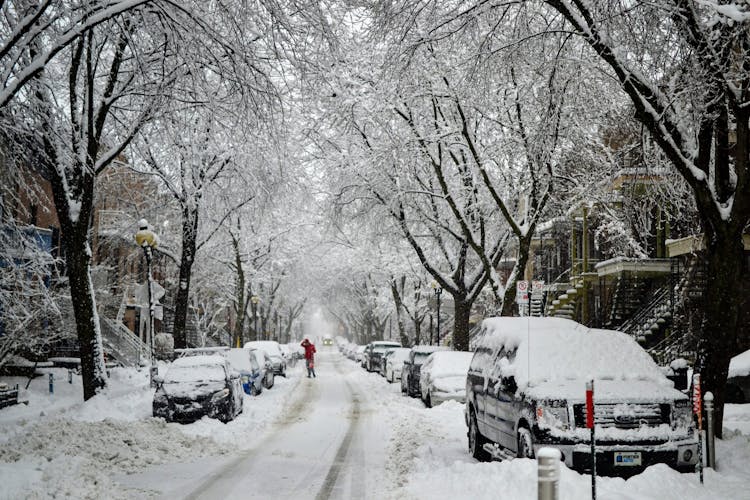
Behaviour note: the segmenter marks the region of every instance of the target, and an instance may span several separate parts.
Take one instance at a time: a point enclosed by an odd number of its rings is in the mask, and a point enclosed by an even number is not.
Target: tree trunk
[[[510,278],[506,284],[501,311],[501,316],[513,316],[515,311],[516,291],[516,284],[518,280],[523,280],[529,256],[529,252],[531,237],[525,238],[518,238],[518,249],[517,260]]]
[[[65,249],[72,303],[76,322],[77,337],[80,348],[81,367],[84,396],[85,401],[96,395],[97,391],[106,386],[106,372],[100,327],[93,287],[90,276],[90,250],[87,239],[88,225],[85,225],[85,230],[80,229],[80,224],[76,224],[76,230],[65,233],[63,239]]]
[[[408,345],[408,337],[407,337],[403,320],[403,306],[401,294],[405,281],[405,277],[400,280],[401,284],[401,290],[399,290],[397,281],[393,279],[390,284],[396,312],[397,324],[399,336],[401,344],[405,346]]]
[[[730,232],[721,227],[715,235],[706,234],[707,281],[704,296],[704,307],[705,317],[698,341],[698,354],[695,368],[697,372],[701,372],[701,387],[704,393],[710,391],[714,396],[715,418],[715,435],[721,437],[726,384],[730,360],[737,353],[738,345],[739,317],[747,298],[740,292],[743,288],[743,281],[747,272],[741,234],[742,230]]]
[[[414,345],[419,345],[421,340],[421,325],[423,321],[423,318],[418,319],[420,320],[414,319],[416,320],[413,320],[415,331],[415,340]],[[405,346],[408,346],[408,343],[406,344],[401,343]],[[408,342],[408,337],[407,340]]]
[[[469,351],[469,321],[471,309],[471,303],[465,301],[464,297],[459,297],[453,296],[454,302],[454,320],[453,343],[453,348],[457,351]]]
[[[182,236],[182,247],[178,287],[175,300],[175,311],[173,331],[174,341],[175,348],[187,348],[186,328],[188,309],[189,290],[190,284],[192,267],[196,251],[196,244],[198,215],[196,211],[192,211],[185,209],[183,213]]]
[[[246,285],[244,272],[238,240],[232,235],[232,243],[235,256],[236,283],[235,296],[235,302],[234,306],[236,319],[234,333],[232,341],[234,346],[242,347],[244,344],[244,327],[246,316],[246,306],[245,293]]]

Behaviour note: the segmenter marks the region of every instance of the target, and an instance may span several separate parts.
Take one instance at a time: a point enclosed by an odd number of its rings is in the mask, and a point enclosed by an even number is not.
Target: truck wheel
[[[473,408],[470,408],[468,438],[468,447],[471,454],[475,459],[481,462],[487,462],[491,458],[489,454],[483,447],[488,441],[479,432],[475,413]]]
[[[524,427],[520,427],[518,431],[517,438],[517,458],[534,458],[534,453],[532,436],[530,430]]]

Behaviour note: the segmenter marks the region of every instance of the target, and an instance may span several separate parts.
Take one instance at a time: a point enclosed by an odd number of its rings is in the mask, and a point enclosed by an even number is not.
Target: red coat
[[[311,342],[307,341],[309,342],[304,342],[301,344],[305,349],[305,359],[309,360],[314,358],[313,357],[315,352],[316,354],[316,349],[314,345]]]

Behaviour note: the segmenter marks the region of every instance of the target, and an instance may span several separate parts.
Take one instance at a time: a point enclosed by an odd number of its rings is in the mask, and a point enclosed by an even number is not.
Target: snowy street
[[[319,349],[316,380],[305,378],[301,365],[289,370],[288,379],[278,377],[275,386],[258,397],[246,396],[244,412],[227,424],[205,418],[190,425],[170,424],[150,417],[152,390],[147,388],[147,375],[125,368],[114,373],[112,390],[86,403],[76,403],[75,384],[60,383],[54,396],[46,396],[30,387],[31,404],[0,412],[0,468],[1,499],[70,497],[75,498],[188,498],[192,499],[267,498],[324,499],[360,498],[385,499],[483,498],[536,499],[536,460],[521,459],[506,462],[478,463],[467,453],[463,406],[452,401],[428,410],[419,400],[401,396],[399,384],[390,384],[376,373],[368,373],[330,348]],[[730,405],[727,421],[727,439],[717,442],[719,472],[706,471],[706,486],[699,485],[697,474],[681,474],[664,466],[655,466],[630,479],[599,478],[601,499],[746,499],[750,476],[750,437],[745,433],[750,416],[750,405]],[[560,498],[571,499],[587,498],[591,477],[562,468]],[[35,421],[31,418],[41,405],[50,405],[47,414]]]

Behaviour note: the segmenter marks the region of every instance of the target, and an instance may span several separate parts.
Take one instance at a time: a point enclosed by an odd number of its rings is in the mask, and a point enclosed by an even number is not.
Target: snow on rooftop
[[[571,320],[560,318],[517,318],[504,317],[486,319],[483,323],[484,336],[478,340],[478,345],[489,347],[494,354],[501,350],[514,351],[516,355],[500,362],[505,364],[504,372],[514,375],[519,389],[552,381],[584,381],[591,377],[600,380],[624,381],[643,380],[651,381],[668,387],[673,385],[664,375],[648,354],[629,336],[617,331],[590,329]]]
[[[447,348],[443,346],[421,345],[416,345],[411,349],[418,353],[431,353],[433,352],[447,350]]]
[[[735,377],[746,376],[750,375],[750,350],[748,350],[732,358],[730,362],[728,377]]]

